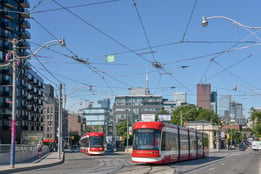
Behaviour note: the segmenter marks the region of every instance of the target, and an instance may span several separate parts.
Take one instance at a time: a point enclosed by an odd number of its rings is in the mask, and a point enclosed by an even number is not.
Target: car
[[[241,151],[245,151],[247,149],[249,145],[245,143],[241,143],[239,149]]]
[[[77,152],[77,147],[73,146],[70,148],[71,153],[76,152]]]

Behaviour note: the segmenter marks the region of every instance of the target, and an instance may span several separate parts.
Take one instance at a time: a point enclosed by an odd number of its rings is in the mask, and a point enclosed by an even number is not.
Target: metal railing
[[[16,146],[15,151],[18,152],[33,151],[37,151],[37,149],[36,145],[28,145],[20,144],[16,144]],[[0,144],[0,153],[6,153],[10,152],[10,148],[11,144]]]

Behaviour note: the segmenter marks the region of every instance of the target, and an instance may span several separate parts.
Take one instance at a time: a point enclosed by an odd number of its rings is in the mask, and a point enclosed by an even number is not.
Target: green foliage
[[[180,106],[175,109],[172,114],[172,118],[171,123],[179,125],[181,121],[181,113],[182,115],[182,121],[184,125],[184,122],[193,121],[203,121],[201,120],[208,121],[212,121],[212,123],[219,125],[221,125],[220,120],[217,114],[210,110],[205,109],[201,108],[197,108],[196,106]]]
[[[127,134],[127,121],[123,121],[119,123],[116,125],[116,134],[117,136],[121,136],[125,138],[124,143],[124,145],[127,145],[127,138],[126,140]],[[129,135],[129,139],[128,144],[131,145],[132,145],[133,135]]]
[[[126,136],[127,134],[127,121],[125,121],[127,120],[123,121],[117,124],[116,127],[116,135],[119,136]]]
[[[252,108],[251,109],[251,121],[253,121],[253,130],[252,128],[254,135],[255,133],[256,137],[260,137],[261,135],[261,112],[256,110]]]
[[[232,141],[235,143],[233,144],[237,144],[237,143],[242,141],[242,136],[241,132],[235,129],[232,129],[228,131],[228,132],[230,136],[231,139],[232,137]]]

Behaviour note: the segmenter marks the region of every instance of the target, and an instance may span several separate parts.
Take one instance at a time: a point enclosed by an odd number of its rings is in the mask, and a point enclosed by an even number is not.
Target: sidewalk
[[[5,173],[13,173],[21,171],[26,171],[28,170],[41,168],[48,167],[63,163],[64,161],[64,153],[61,154],[61,159],[59,159],[58,154],[58,152],[51,152],[49,153],[44,155],[39,159],[33,159],[29,161],[21,163],[19,163],[15,164],[15,168],[13,168],[9,165],[11,164],[5,165],[0,165],[0,174]]]

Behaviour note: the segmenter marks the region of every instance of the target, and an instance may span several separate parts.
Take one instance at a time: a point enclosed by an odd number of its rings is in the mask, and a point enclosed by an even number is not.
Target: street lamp
[[[231,21],[235,24],[241,27],[251,29],[261,29],[261,27],[255,27],[244,25],[240,23],[233,19],[223,16],[219,16],[207,17],[203,16],[202,19],[201,25],[204,27],[206,27],[208,24],[208,20],[215,19],[225,19]]]
[[[10,157],[10,164],[12,168],[15,168],[15,152],[16,134],[16,93],[17,83],[16,85],[17,80],[16,73],[17,75],[16,69],[17,63],[17,59],[25,59],[29,58],[39,52],[42,48],[47,47],[54,45],[58,43],[63,47],[65,46],[65,42],[64,39],[60,40],[56,40],[50,41],[44,44],[39,48],[32,54],[27,56],[18,57],[17,54],[17,45],[19,41],[15,38],[12,40],[13,50],[6,55],[6,61],[9,61],[9,57],[12,53],[13,57],[12,64],[13,69],[12,78],[12,101],[12,119],[11,126],[12,124],[11,133],[11,138]]]
[[[180,114],[180,124],[182,127],[183,122],[182,124],[183,115],[185,115],[192,111],[194,108],[191,108],[189,111],[184,114],[183,113],[181,109]],[[196,109],[198,109],[197,107]]]

